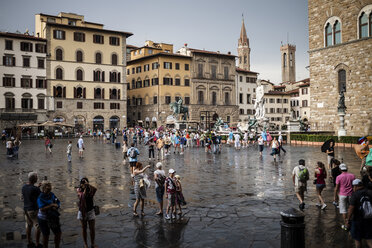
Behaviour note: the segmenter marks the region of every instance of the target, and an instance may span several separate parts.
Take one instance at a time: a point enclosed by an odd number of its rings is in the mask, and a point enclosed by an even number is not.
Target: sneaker
[[[334,201],[331,203],[336,207],[338,207],[338,203]]]
[[[176,219],[176,216],[173,212],[172,217],[174,219]]]
[[[325,205],[324,203],[321,208],[323,210],[327,207],[326,203]]]
[[[170,220],[171,218],[167,213],[165,216],[165,219]]]

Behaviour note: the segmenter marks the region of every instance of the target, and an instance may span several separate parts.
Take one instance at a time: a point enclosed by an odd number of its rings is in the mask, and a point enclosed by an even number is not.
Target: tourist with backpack
[[[301,159],[299,161],[299,165],[294,168],[292,173],[292,177],[293,183],[295,187],[295,192],[297,197],[300,202],[299,206],[300,210],[304,210],[305,206],[304,199],[304,192],[307,191],[307,182],[309,179],[309,171],[307,167],[305,167],[305,160]]]
[[[349,230],[352,237],[355,241],[355,248],[361,248],[361,240],[365,239],[368,247],[372,247],[372,191],[365,188],[362,181],[359,179],[352,180],[353,192],[350,199],[350,205],[348,209],[348,213],[346,223],[346,229]]]
[[[138,160],[137,156],[140,154],[139,150],[136,148],[134,143],[132,143],[131,146],[132,147],[128,149],[127,154],[127,155],[129,159],[130,167],[131,171],[131,175],[133,175],[134,167],[135,167]]]
[[[355,179],[355,175],[351,173],[348,173],[348,169],[346,164],[342,163],[339,167],[342,173],[336,178],[336,185],[334,193],[334,200],[336,203],[338,198],[339,200],[339,208],[340,214],[342,214],[343,215],[344,223],[341,227],[342,229],[347,230],[346,223],[347,225],[347,219],[346,221],[350,197],[351,196],[353,191],[352,184],[353,180]]]
[[[156,165],[156,169],[154,173],[154,179],[156,183],[155,184],[156,197],[159,204],[159,211],[155,214],[158,215],[163,215],[163,200],[165,189],[164,185],[166,177],[165,175],[165,171],[162,168],[163,166],[161,162],[158,162]]]

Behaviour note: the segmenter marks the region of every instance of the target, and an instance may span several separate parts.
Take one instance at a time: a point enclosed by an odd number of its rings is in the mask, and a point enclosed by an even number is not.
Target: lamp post
[[[340,127],[338,131],[338,137],[342,136],[346,136],[346,131],[344,127],[344,123],[345,119],[344,118],[346,113],[346,109],[347,109],[345,105],[344,88],[342,91],[341,89],[338,105],[338,113],[340,121]]]

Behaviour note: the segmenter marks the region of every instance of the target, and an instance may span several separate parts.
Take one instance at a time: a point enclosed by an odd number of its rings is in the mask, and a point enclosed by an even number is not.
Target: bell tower
[[[295,68],[296,66],[295,61],[295,57],[296,45],[286,44],[282,45],[280,49],[281,53],[281,60],[282,78],[282,82],[295,82],[296,80],[296,72]]]
[[[238,41],[238,50],[237,48],[238,54],[238,58],[239,60],[238,67],[245,70],[250,70],[250,54],[249,41],[247,37],[244,21],[244,18],[242,18],[242,24],[241,28],[240,37]]]

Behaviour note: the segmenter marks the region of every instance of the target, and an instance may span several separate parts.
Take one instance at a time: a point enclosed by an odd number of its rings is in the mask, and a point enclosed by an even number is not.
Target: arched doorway
[[[120,118],[117,116],[113,116],[112,117],[111,116],[109,120],[110,126],[111,131],[112,129],[119,128],[120,126]]]
[[[82,116],[75,116],[74,119],[75,128],[75,132],[81,133],[84,132],[85,128],[85,118]]]
[[[145,119],[145,127],[148,128],[150,127],[150,119],[151,118],[147,117]]]
[[[104,131],[104,118],[101,116],[95,116],[93,119],[93,130],[95,131],[99,130]]]
[[[152,117],[152,128],[157,128],[157,118],[156,117]]]
[[[63,122],[66,120],[63,118],[64,117],[58,116],[54,118],[53,121],[54,122]]]

